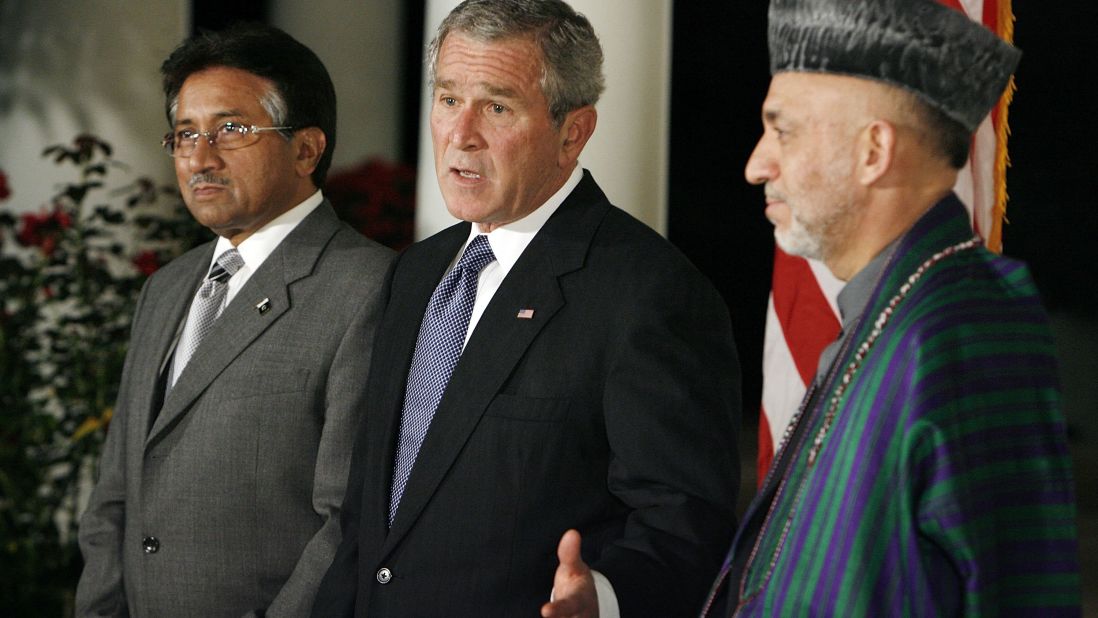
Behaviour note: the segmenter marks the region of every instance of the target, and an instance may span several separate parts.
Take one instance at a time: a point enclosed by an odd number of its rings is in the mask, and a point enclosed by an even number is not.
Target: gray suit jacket
[[[363,397],[374,331],[382,308],[380,295],[393,253],[340,223],[330,205],[324,202],[283,241],[231,301],[159,407],[164,362],[193,295],[210,264],[213,242],[193,250],[166,266],[148,280],[139,299],[119,395],[91,501],[80,522],[80,543],[86,565],[77,591],[76,615],[147,616],[297,616],[306,614],[340,538],[338,520],[354,433],[365,407]]]

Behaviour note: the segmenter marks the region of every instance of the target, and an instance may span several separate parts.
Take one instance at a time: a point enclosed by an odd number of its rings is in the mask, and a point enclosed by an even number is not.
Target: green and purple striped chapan
[[[1057,363],[1047,318],[1025,266],[973,244],[967,214],[954,195],[932,208],[903,238],[884,271],[848,349],[842,351],[825,384],[798,422],[806,424],[784,448],[744,521],[765,516],[756,544],[738,537],[729,556],[752,551],[741,581],[717,583],[739,600],[736,616],[1071,616],[1080,614],[1080,588],[1074,492],[1057,376]],[[833,393],[842,391],[828,419]]]

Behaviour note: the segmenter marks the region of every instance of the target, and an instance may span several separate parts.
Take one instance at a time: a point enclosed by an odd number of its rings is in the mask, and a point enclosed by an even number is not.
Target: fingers
[[[541,609],[541,616],[544,618],[577,618],[596,615],[591,613],[592,608],[584,604],[583,599],[572,596],[567,596],[563,598],[559,594],[554,601],[544,604]]]
[[[571,529],[564,533],[559,543],[557,553],[561,568],[565,568],[568,576],[580,575],[586,568],[581,557],[581,536],[578,531]]]
[[[553,600],[541,607],[541,617],[548,618],[581,617],[598,616],[598,602],[591,571],[581,557],[581,535],[575,530],[568,530],[560,540],[557,553],[559,562],[553,581]]]

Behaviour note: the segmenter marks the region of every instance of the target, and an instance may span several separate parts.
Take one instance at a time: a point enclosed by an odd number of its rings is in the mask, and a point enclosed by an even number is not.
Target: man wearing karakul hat
[[[1052,339],[1037,293],[1023,264],[988,252],[972,232],[966,210],[950,190],[967,158],[971,135],[1003,92],[1021,53],[963,15],[931,0],[771,0],[769,34],[772,83],[763,107],[764,133],[745,167],[748,182],[765,185],[766,215],[775,226],[776,243],[789,253],[820,260],[847,285],[839,296],[843,333],[821,356],[815,380],[784,435],[769,475],[745,516],[702,614],[711,616],[800,615],[936,616],[963,615],[1079,615],[1079,581],[1074,499]]]

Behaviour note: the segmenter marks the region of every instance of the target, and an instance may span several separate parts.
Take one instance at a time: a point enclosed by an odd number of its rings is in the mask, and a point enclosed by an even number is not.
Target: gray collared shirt
[[[826,347],[820,356],[815,379],[817,386],[822,386],[839,352],[856,329],[859,319],[871,300],[871,295],[886,264],[902,237],[900,236],[882,250],[864,268],[851,278],[840,292],[837,298],[842,324],[842,328],[837,339]]]

